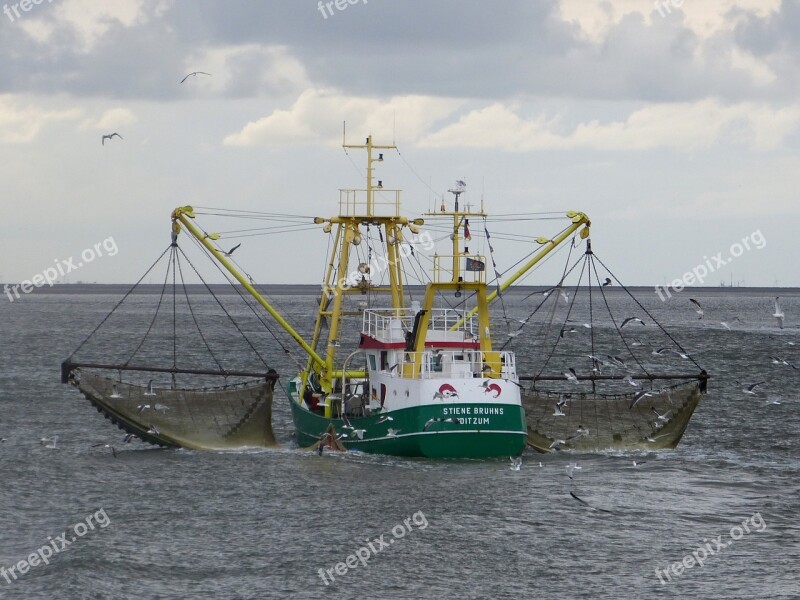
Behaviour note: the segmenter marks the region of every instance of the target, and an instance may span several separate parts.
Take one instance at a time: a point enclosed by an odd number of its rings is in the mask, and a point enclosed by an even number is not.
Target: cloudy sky
[[[800,286],[793,232],[799,215],[800,2],[783,0],[500,0],[480,3],[451,0],[362,0],[326,7],[315,0],[226,1],[196,0],[44,0],[38,4],[6,3],[0,21],[0,192],[4,240],[0,281],[22,281],[111,237],[119,250],[71,273],[68,281],[133,282],[169,244],[170,210],[185,205],[310,216],[336,213],[340,188],[360,187],[361,155],[341,150],[342,122],[355,143],[371,133],[378,142],[396,141],[401,154],[389,153],[378,175],[387,187],[404,189],[404,212],[415,214],[428,210],[457,178],[466,180],[472,203],[483,201],[491,214],[584,211],[592,218],[592,241],[597,255],[627,284],[651,285],[669,282],[718,255],[727,261],[705,280],[708,286],[732,281],[745,285]],[[328,239],[319,229],[243,237],[230,233],[221,245],[244,243],[235,256],[257,281],[268,283],[319,283]],[[503,235],[550,236],[563,226],[559,221],[490,222],[501,269],[531,250],[531,241],[502,240]],[[206,229],[228,231],[286,224],[201,217]],[[547,284],[564,265],[554,262],[526,283]],[[188,73],[199,70],[213,74],[179,81]],[[101,144],[101,135],[114,132],[123,136]]]

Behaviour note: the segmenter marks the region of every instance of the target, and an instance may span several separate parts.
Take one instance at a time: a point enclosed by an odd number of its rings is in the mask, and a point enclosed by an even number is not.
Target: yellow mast
[[[572,224],[568,227],[559,235],[552,239],[538,238],[537,242],[542,243],[543,247],[526,263],[512,275],[499,285],[499,288],[492,292],[487,298],[487,302],[491,302],[512,285],[550,253],[554,249],[570,237],[576,231],[585,225],[584,229],[580,233],[581,238],[585,239],[589,236],[591,223],[587,215],[581,212],[569,211],[566,216],[572,220]],[[468,318],[473,315],[479,310],[477,306],[464,315]],[[463,318],[450,328],[454,330],[463,323]]]

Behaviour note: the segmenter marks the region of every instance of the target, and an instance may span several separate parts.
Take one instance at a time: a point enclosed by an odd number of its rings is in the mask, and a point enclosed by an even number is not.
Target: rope
[[[124,364],[127,366],[140,350],[150,333],[157,319],[163,301],[169,275],[170,269],[168,264],[157,307],[154,315],[146,331],[144,336],[135,350]],[[175,246],[170,246],[171,251],[170,260],[175,250]]]
[[[685,349],[681,346],[679,342],[672,337],[669,333],[637,299],[633,295],[619,280],[613,272],[595,255],[595,258],[614,279],[617,283],[634,301],[642,310],[661,330],[692,362],[696,366],[702,371],[703,369]]]
[[[170,244],[135,284],[127,291],[123,297],[112,309],[109,313],[79,345],[75,351],[70,356],[71,359],[104,324],[124,302],[129,296],[141,283],[153,269],[157,265],[172,246]]]

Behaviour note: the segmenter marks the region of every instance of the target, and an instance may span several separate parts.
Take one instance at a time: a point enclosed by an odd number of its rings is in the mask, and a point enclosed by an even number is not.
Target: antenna
[[[392,145],[396,145],[395,141],[396,137],[396,111],[397,110],[393,111],[393,132]]]
[[[346,121],[347,120],[343,121],[343,146],[347,145],[346,144]]]

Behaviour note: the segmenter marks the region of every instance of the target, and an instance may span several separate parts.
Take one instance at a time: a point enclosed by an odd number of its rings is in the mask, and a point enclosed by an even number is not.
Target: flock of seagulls
[[[207,72],[199,71],[195,71],[186,75],[180,82],[180,85],[187,81],[190,77],[197,77],[198,75],[211,76],[213,75]],[[102,135],[101,143],[104,147],[106,140],[111,140],[115,137],[117,137],[121,140],[125,139],[118,133],[114,132],[115,133],[106,134]]]

